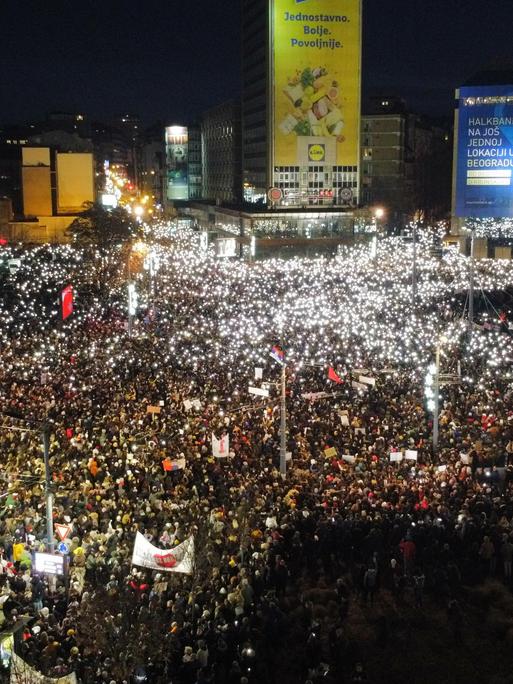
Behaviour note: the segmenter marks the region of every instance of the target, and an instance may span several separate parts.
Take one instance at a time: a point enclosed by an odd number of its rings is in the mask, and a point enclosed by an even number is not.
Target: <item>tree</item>
[[[118,207],[112,210],[107,210],[99,204],[88,203],[85,209],[71,224],[67,230],[67,233],[75,244],[82,247],[96,247],[104,254],[112,247],[121,243],[125,243],[137,237],[140,232],[140,228],[123,207]]]

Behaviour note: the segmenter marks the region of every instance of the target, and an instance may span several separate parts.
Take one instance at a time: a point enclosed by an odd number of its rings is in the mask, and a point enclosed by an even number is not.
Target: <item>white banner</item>
[[[356,389],[364,391],[367,391],[368,390],[368,386],[365,384],[360,382],[354,381],[353,380],[351,384],[354,389]]]
[[[224,434],[219,440],[212,432],[212,453],[215,458],[224,458],[228,457],[229,453],[229,434]]]
[[[400,462],[403,460],[403,456],[402,452],[391,452],[390,455],[390,461],[393,462]]]
[[[263,368],[255,367],[255,380],[261,380],[263,376]]]
[[[354,464],[356,459],[356,457],[352,455],[343,455],[342,458],[345,462],[352,464]]]
[[[250,386],[249,387],[249,393],[255,395],[265,397],[269,397],[269,390],[261,388]]]
[[[418,452],[415,450],[406,450],[405,453],[405,459],[408,460],[412,460],[417,461],[418,456]]]
[[[194,542],[193,537],[190,537],[182,543],[171,549],[160,549],[154,546],[139,532],[137,532],[133,550],[132,565],[136,565],[161,571],[182,573],[185,574],[192,574],[194,558]]]
[[[77,684],[77,680],[75,672],[58,678],[53,678],[47,677],[28,665],[23,659],[16,654],[12,653],[10,680],[10,684]]]
[[[375,378],[367,376],[361,375],[359,377],[359,382],[365,384],[373,386],[375,386],[376,381]]]
[[[321,391],[322,392],[318,392],[302,393],[301,397],[308,400],[313,401],[331,396],[333,396],[325,392]]]

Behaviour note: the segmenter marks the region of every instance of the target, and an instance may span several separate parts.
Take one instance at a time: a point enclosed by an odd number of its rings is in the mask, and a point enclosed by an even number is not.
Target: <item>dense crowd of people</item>
[[[452,253],[439,260],[420,250],[418,300],[412,304],[406,247],[393,240],[379,245],[379,266],[364,247],[349,249],[333,259],[224,263],[200,251],[193,231],[161,229],[166,239],[153,244],[161,265],[152,278],[143,268],[136,279],[140,303],[131,338],[127,334],[126,279],[121,250],[95,256],[70,246],[3,248],[0,293],[2,363],[0,370],[1,521],[0,592],[5,630],[13,630],[16,654],[35,669],[55,679],[74,672],[79,683],[170,682],[177,684],[239,684],[286,681],[288,671],[296,673],[294,681],[367,681],[363,650],[349,646],[345,625],[352,600],[372,607],[386,589],[397,602],[411,601],[421,610],[426,598],[446,604],[455,640],[461,637],[460,588],[495,575],[511,586],[513,550],[512,460],[513,426],[512,342],[505,324],[471,330],[457,317],[456,302],[467,277],[467,259]],[[57,579],[34,571],[34,553],[46,549],[45,476],[41,431],[48,428],[54,523],[71,525],[66,575]],[[172,549],[192,536],[196,545],[192,575],[131,565],[136,531],[160,549]],[[448,338],[442,357],[443,372],[459,373],[442,390],[439,449],[432,454],[432,413],[426,410],[423,380],[442,331]],[[284,479],[279,474],[280,431],[279,366],[268,354],[276,343],[283,347],[286,364],[288,473]],[[513,284],[513,269],[508,263],[486,261],[476,271],[482,288],[503,291]],[[75,291],[75,311],[68,320],[60,321],[59,290],[71,282]],[[211,435],[229,437],[229,454],[214,458]],[[248,394],[249,384],[270,391],[267,399]],[[316,597],[330,604],[332,611],[318,616]],[[181,463],[169,470],[169,459]]]

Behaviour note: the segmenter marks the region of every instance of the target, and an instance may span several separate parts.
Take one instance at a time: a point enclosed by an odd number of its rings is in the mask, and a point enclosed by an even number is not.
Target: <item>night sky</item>
[[[94,117],[105,118],[128,112],[140,115],[144,121],[186,122],[194,119],[205,109],[239,93],[240,67],[240,12],[238,0],[2,0],[0,19],[0,121],[12,123],[41,118],[50,110],[81,111]],[[415,110],[438,115],[450,115],[453,89],[492,60],[512,57],[511,27],[513,20],[513,3],[508,0],[378,0],[364,0],[363,71],[364,93],[401,94]]]

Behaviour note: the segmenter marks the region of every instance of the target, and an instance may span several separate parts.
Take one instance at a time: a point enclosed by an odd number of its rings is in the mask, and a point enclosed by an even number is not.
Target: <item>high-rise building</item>
[[[210,109],[203,114],[201,126],[203,167],[203,198],[232,204],[240,203],[241,195],[241,176],[240,107],[238,102],[231,100]]]
[[[188,126],[188,175],[189,199],[202,199],[202,153],[201,130],[198,125]]]
[[[201,145],[201,134],[199,126],[189,126],[173,125],[165,128],[167,180],[167,190],[166,199],[171,202],[178,200],[200,199],[202,195],[202,168]]]
[[[141,136],[138,148],[139,166],[140,170],[138,188],[141,194],[150,196],[156,205],[163,206],[167,188],[166,167],[165,142],[162,136],[162,125],[158,123],[146,129]]]
[[[294,0],[243,0],[242,38],[243,42],[242,95],[242,150],[244,201],[265,204],[269,196],[274,206],[303,207],[319,205],[354,207],[358,202],[361,57],[361,0],[306,0],[300,3]]]
[[[361,203],[366,206],[383,208],[388,222],[395,225],[401,225],[415,217],[429,220],[443,218],[448,212],[450,200],[447,190],[450,177],[451,153],[449,126],[409,111],[402,99],[392,96],[371,97],[365,107],[361,123]]]

